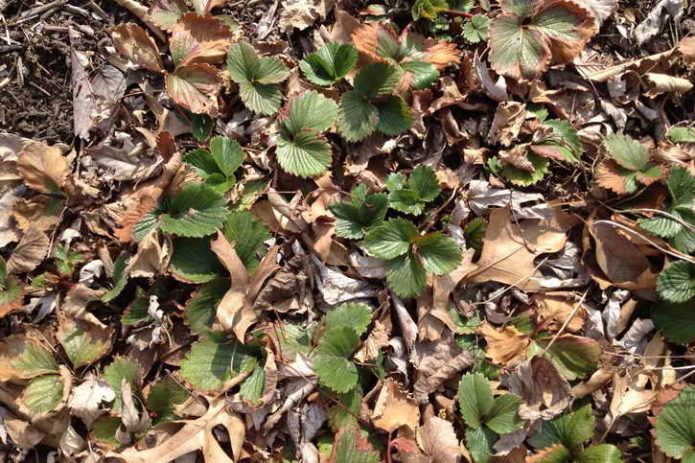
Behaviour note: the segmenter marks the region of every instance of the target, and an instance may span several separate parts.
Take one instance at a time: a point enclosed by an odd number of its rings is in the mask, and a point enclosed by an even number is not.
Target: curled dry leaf
[[[40,142],[34,142],[26,145],[20,154],[17,164],[18,171],[28,186],[38,192],[52,194],[61,194],[61,191],[65,185],[69,174],[69,163],[67,158],[63,156],[61,150],[56,146],[49,146]]]
[[[413,432],[418,428],[420,415],[418,406],[414,400],[410,399],[407,395],[393,379],[387,378],[384,382],[371,417],[373,425],[390,433],[402,427],[406,427]]]
[[[457,463],[461,458],[461,452],[459,443],[452,423],[436,416],[431,416],[426,419],[424,425],[418,430],[417,437],[418,442],[423,451],[426,455],[430,456],[433,462],[442,463]]]
[[[526,352],[530,341],[528,335],[521,333],[513,325],[504,326],[500,331],[488,323],[483,323],[479,330],[487,342],[486,356],[492,359],[496,364],[513,366],[525,358]]]
[[[521,364],[509,375],[503,380],[508,386],[510,392],[524,399],[519,409],[519,416],[524,419],[535,421],[539,419],[548,420],[561,414],[570,404],[572,397],[570,385],[567,381],[558,371],[551,361],[542,356],[536,356]]]
[[[245,427],[243,421],[235,414],[227,410],[225,397],[223,397],[211,403],[206,413],[198,419],[182,421],[183,425],[177,432],[164,439],[161,443],[153,448],[139,451],[132,447],[120,453],[113,453],[109,456],[119,459],[123,459],[129,463],[139,463],[168,462],[194,451],[200,451],[206,463],[217,463],[234,462],[240,458],[245,434]],[[216,438],[213,429],[218,426],[222,426],[227,432],[230,440],[229,442],[234,458],[229,457],[221,444]]]
[[[112,39],[117,50],[120,54],[139,66],[152,71],[159,72],[163,70],[163,66],[159,50],[153,38],[143,29],[139,26],[133,23],[127,23],[116,26],[112,31]]]
[[[113,401],[115,397],[115,393],[108,384],[101,380],[90,374],[84,380],[81,384],[74,388],[68,406],[72,412],[83,420],[88,427],[93,421],[107,411],[100,408],[100,405]]]
[[[173,28],[170,43],[172,57],[177,66],[185,66],[197,63],[213,63],[221,61],[225,56],[232,39],[230,28],[219,20],[211,16],[199,16],[193,12],[183,16]]]
[[[32,272],[44,259],[48,251],[50,242],[48,236],[43,232],[34,228],[29,228],[24,234],[9,258],[7,262],[7,272],[13,274]]]
[[[217,96],[222,84],[218,70],[207,63],[199,63],[178,68],[172,73],[167,73],[165,79],[167,91],[175,102],[194,113],[215,115],[218,110]]]

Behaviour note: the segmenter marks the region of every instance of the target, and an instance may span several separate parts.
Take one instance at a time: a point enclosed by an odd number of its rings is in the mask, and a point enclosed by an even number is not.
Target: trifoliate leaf
[[[23,351],[19,357],[11,363],[13,368],[17,369],[17,376],[21,378],[26,379],[46,374],[54,373],[58,373],[58,366],[53,354],[41,346],[35,341],[26,339]]]
[[[330,128],[337,114],[337,104],[332,100],[315,91],[309,91],[291,100],[289,104],[289,115],[283,123],[283,128],[286,133],[291,136],[300,133],[302,130],[311,129],[318,131],[324,131]]]
[[[653,306],[651,311],[652,319],[659,330],[669,341],[681,344],[689,344],[695,337],[695,311],[689,303],[677,304],[663,302]]]
[[[394,95],[390,95],[380,101],[374,102],[379,114],[379,120],[377,126],[377,130],[387,135],[395,136],[408,129],[412,126],[414,118],[408,106],[401,97]]]
[[[228,241],[235,244],[234,248],[237,255],[249,271],[253,271],[257,266],[259,262],[259,255],[262,254],[264,247],[263,243],[271,237],[270,233],[263,223],[259,220],[249,211],[233,211],[228,215],[223,228],[223,234]]]
[[[392,92],[396,87],[402,75],[402,71],[385,63],[371,63],[362,68],[355,77],[354,82],[354,91],[368,99],[372,99]]]
[[[665,404],[662,410],[656,417],[655,426],[656,445],[669,457],[680,459],[685,462],[692,462],[695,458],[695,387],[689,386],[681,391],[678,397]]]
[[[543,449],[558,443],[569,449],[573,449],[581,446],[584,442],[592,437],[595,427],[595,422],[592,413],[591,405],[588,404],[573,412],[565,414],[550,421],[542,421],[540,431],[530,437],[529,442],[535,449]]]
[[[192,283],[204,283],[212,280],[219,276],[224,274],[224,270],[217,258],[210,248],[210,238],[190,238],[178,237],[173,240],[173,245],[174,251],[169,266],[169,270],[175,278],[181,281]]]
[[[251,45],[247,43],[239,43],[231,46],[228,51],[227,60],[227,67],[231,79],[239,85],[241,99],[248,108],[261,114],[269,115],[275,113],[280,108],[281,96],[276,84],[285,80],[289,74],[288,70],[279,59],[272,57],[259,57]]]
[[[514,432],[522,426],[522,421],[518,415],[519,406],[522,404],[522,399],[512,394],[504,394],[495,398],[493,404],[485,418],[485,426],[499,434],[504,434]]]
[[[684,261],[678,261],[673,263],[659,274],[657,282],[657,291],[660,297],[668,302],[681,303],[685,302],[695,297],[695,264]]]
[[[217,174],[222,175],[226,180],[233,179],[234,172],[239,168],[244,159],[244,153],[238,142],[227,137],[222,137],[218,136],[213,138],[210,143],[210,151],[200,149],[190,152],[185,156],[184,160],[195,168],[205,178]]]
[[[343,94],[340,101],[338,116],[338,126],[341,133],[347,141],[358,141],[365,138],[375,131],[379,122],[379,111],[375,105],[370,102],[368,98],[356,91],[351,91]]]
[[[422,259],[422,263],[427,271],[438,275],[442,275],[450,272],[457,268],[461,260],[462,256],[460,248],[455,241],[440,232],[436,232],[418,237],[413,241],[417,249],[416,254]]]
[[[383,223],[383,224],[369,232],[365,238],[365,245],[369,253],[377,257],[384,259],[392,259],[407,253],[410,248],[412,240],[419,235],[418,231],[414,225],[410,221],[403,219],[393,219]]]
[[[412,7],[411,12],[413,19],[417,20],[421,18],[435,19],[440,11],[450,8],[446,0],[416,0]]]
[[[459,384],[458,395],[459,410],[467,426],[474,428],[480,428],[484,422],[485,418],[493,408],[494,400],[489,382],[481,373],[468,373],[462,377]]]
[[[419,166],[413,170],[408,179],[406,180],[403,174],[397,173],[392,174],[387,178],[386,185],[389,190],[389,199],[391,207],[402,212],[418,215],[423,212],[425,204],[435,199],[439,194],[441,190],[440,186],[433,169],[429,166]]]
[[[299,64],[299,66],[308,80],[316,85],[327,86],[334,84],[343,78],[353,69],[357,62],[358,56],[357,50],[350,44],[343,44],[335,42],[330,42],[315,52],[307,55]]]
[[[321,384],[338,393],[345,393],[356,386],[358,377],[357,368],[350,359],[357,346],[359,338],[353,327],[339,326],[327,331],[315,352],[313,359],[314,368]]]
[[[528,152],[527,157],[534,169],[533,173],[510,165],[502,165],[497,157],[491,157],[488,161],[488,165],[492,172],[505,178],[515,185],[524,186],[529,186],[541,181],[549,171],[549,163],[548,159],[537,155],[532,152]]]
[[[349,427],[340,431],[333,446],[333,450],[329,461],[337,463],[339,462],[362,463],[379,463],[380,459],[378,452],[374,451],[372,446],[365,436],[361,436],[359,428],[355,427]]]
[[[130,256],[126,254],[122,254],[114,261],[113,272],[113,288],[106,292],[101,298],[103,302],[108,302],[116,298],[124,289],[129,279],[129,270],[128,265]]]
[[[102,378],[115,392],[115,397],[113,407],[114,410],[121,410],[122,386],[123,381],[128,382],[133,388],[133,390],[139,390],[141,379],[138,364],[131,360],[123,358],[117,358],[105,368],[103,373]]]
[[[494,453],[493,446],[497,438],[496,434],[488,428],[482,427],[474,428],[470,427],[465,431],[466,446],[476,463],[487,463],[492,461],[492,456]]]
[[[695,143],[695,128],[691,127],[672,127],[667,133],[667,137],[671,142],[676,143]]]
[[[225,382],[244,372],[251,371],[255,366],[256,360],[252,355],[253,351],[248,347],[240,344],[235,341],[218,341],[211,338],[195,342],[181,364],[180,375],[194,387],[198,390],[220,390]]]
[[[582,451],[577,457],[575,461],[578,463],[619,463],[623,462],[621,453],[619,449],[613,445],[609,444],[598,444],[600,445],[591,446]]]
[[[439,71],[433,64],[423,61],[408,61],[400,64],[401,69],[402,69],[411,75],[412,85],[417,89],[424,89],[436,82],[440,75]]]
[[[284,359],[291,361],[295,359],[297,354],[301,354],[308,355],[312,348],[312,337],[315,326],[311,325],[305,328],[297,324],[287,323],[280,323],[273,328],[273,332],[279,344],[281,354]]]
[[[323,174],[327,169],[331,162],[332,158],[331,148],[329,143],[318,135],[315,131],[309,130],[298,132],[291,140],[281,137],[277,139],[276,154],[278,162],[285,172],[301,177],[309,177]]]
[[[148,410],[157,415],[154,424],[166,421],[170,421],[177,418],[175,411],[176,406],[185,402],[190,396],[187,390],[180,385],[172,377],[167,376],[156,383],[151,387],[147,396],[146,402]]]
[[[222,277],[200,286],[187,302],[184,311],[184,320],[193,333],[202,335],[211,329],[216,319],[217,308],[222,299],[230,287],[230,280]]]
[[[179,193],[169,200],[164,211],[159,217],[161,230],[166,233],[186,237],[201,237],[212,234],[222,225],[227,215],[225,200],[211,188],[203,185],[187,185]]]
[[[614,160],[621,166],[632,171],[642,171],[647,169],[649,161],[649,154],[647,148],[642,144],[628,136],[624,135],[613,134],[605,137],[603,141],[604,146],[611,157]]]
[[[61,376],[52,374],[35,378],[31,380],[22,395],[21,400],[26,407],[31,411],[35,413],[43,413],[56,409],[62,400],[64,389],[63,381]]]
[[[472,43],[478,43],[487,39],[488,29],[491,20],[486,16],[476,14],[465,23],[463,29],[463,35],[465,39]]]
[[[419,296],[424,291],[426,280],[426,271],[420,260],[411,251],[406,254],[386,261],[386,277],[388,285],[398,296],[406,298]]]
[[[367,194],[367,185],[359,185],[353,189],[350,201],[340,202],[330,205],[329,209],[336,218],[335,230],[338,236],[350,239],[359,239],[363,237],[370,228],[374,227],[383,222],[388,206],[387,196],[383,193],[371,194]]]
[[[327,313],[325,318],[326,326],[326,330],[330,331],[336,328],[343,327],[351,327],[359,337],[363,334],[371,322],[373,311],[368,305],[359,303],[346,303],[338,306]]]

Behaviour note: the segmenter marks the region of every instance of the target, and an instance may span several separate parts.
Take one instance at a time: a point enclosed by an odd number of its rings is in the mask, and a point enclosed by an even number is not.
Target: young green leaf
[[[350,44],[343,44],[335,42],[330,42],[315,52],[307,55],[298,65],[308,80],[316,85],[325,86],[329,86],[341,80],[353,69],[357,62],[358,56],[357,50]]]
[[[249,211],[232,211],[228,216],[223,227],[223,234],[228,241],[235,243],[235,252],[249,272],[255,270],[259,262],[259,256],[263,253],[264,247],[263,243],[271,237],[270,233],[263,223],[259,220]]]
[[[383,222],[387,210],[388,204],[387,196],[383,193],[367,194],[367,186],[363,184],[354,188],[352,192],[350,201],[340,202],[335,203],[329,206],[329,209],[336,218],[336,234],[341,237],[351,239],[360,239],[372,228]]]
[[[373,314],[372,310],[368,305],[359,303],[346,303],[338,306],[327,313],[325,319],[327,332],[337,328],[345,326],[352,328],[359,337],[364,333],[371,322],[371,318]]]
[[[420,259],[412,252],[407,252],[406,254],[396,257],[385,262],[386,270],[386,277],[388,285],[398,296],[406,298],[419,296],[424,291],[426,280],[426,271]]]
[[[465,23],[463,29],[463,35],[465,39],[472,43],[478,43],[485,40],[487,37],[490,20],[487,16],[476,14]]]
[[[530,437],[529,442],[535,449],[543,449],[558,443],[571,450],[578,448],[587,440],[591,438],[594,432],[595,426],[595,422],[592,413],[591,405],[588,404],[573,412],[565,414],[550,421],[542,421],[540,431]]]
[[[327,169],[331,162],[332,158],[330,145],[314,131],[307,130],[296,134],[291,140],[281,137],[277,140],[276,153],[278,162],[284,171],[300,177],[309,177],[323,174]]]
[[[393,259],[407,253],[410,248],[412,240],[419,235],[418,231],[414,225],[410,221],[403,219],[393,219],[383,223],[383,224],[369,232],[365,238],[365,245],[369,253],[376,257],[384,259]]]
[[[169,234],[187,237],[201,237],[213,234],[223,223],[227,214],[227,210],[224,199],[216,192],[207,185],[186,185],[178,194],[168,200],[159,216],[159,224],[162,231]]]
[[[683,303],[695,297],[695,264],[684,261],[678,261],[672,263],[664,270],[659,274],[657,282],[657,291],[660,297],[668,302],[679,303]]]
[[[354,90],[343,94],[340,101],[338,116],[338,126],[341,133],[347,141],[358,141],[364,139],[375,131],[379,122],[379,111],[377,107],[369,101],[367,97]]]
[[[285,80],[289,75],[289,71],[277,57],[259,57],[251,45],[247,43],[242,42],[233,45],[229,48],[227,58],[227,67],[231,79],[239,85],[241,99],[248,108],[255,112],[265,115],[274,114],[280,108],[281,96],[277,84]]]
[[[217,278],[199,287],[188,300],[184,309],[184,320],[194,334],[203,335],[211,329],[216,320],[216,312],[219,304],[226,293],[229,289],[230,285],[229,279],[223,278]]]
[[[474,428],[479,428],[484,422],[487,415],[493,407],[494,399],[488,380],[481,373],[468,373],[461,378],[458,391],[458,401],[461,414],[467,426]]]
[[[332,100],[315,91],[308,91],[290,101],[289,106],[289,114],[283,121],[282,126],[283,132],[289,137],[297,134],[304,130],[313,130],[320,132],[328,130],[331,126],[337,114],[337,104]]]
[[[102,378],[115,392],[115,397],[113,407],[114,410],[120,410],[122,397],[122,384],[124,381],[130,383],[134,391],[139,389],[142,382],[138,365],[134,361],[124,358],[115,358],[104,370]]]
[[[350,359],[358,344],[359,336],[351,326],[338,326],[327,331],[315,353],[313,360],[314,368],[321,384],[339,393],[347,392],[356,386],[358,377],[357,368]]]
[[[695,387],[691,386],[683,389],[677,397],[666,404],[656,418],[655,427],[656,444],[667,456],[678,459],[684,462],[692,462],[695,458]]]
[[[515,185],[524,186],[530,186],[542,180],[549,171],[549,162],[547,158],[539,156],[532,152],[528,152],[527,157],[534,169],[532,173],[509,164],[502,165],[500,161],[497,157],[492,157],[488,159],[488,165],[493,173],[497,175],[505,178]]]
[[[239,168],[244,158],[244,153],[237,141],[231,139],[227,137],[214,137],[210,143],[210,151],[199,149],[186,154],[184,161],[194,167],[197,173],[204,179],[207,184],[223,193],[232,187],[235,182],[234,172]]]
[[[69,250],[69,245],[62,244],[55,247],[54,252],[54,257],[56,260],[56,266],[59,273],[66,276],[72,275],[75,269],[76,264],[83,262],[85,258],[82,254],[75,252]]]
[[[417,250],[417,254],[422,260],[422,264],[428,272],[438,275],[443,275],[452,271],[460,264],[462,256],[460,247],[450,238],[439,232],[435,232],[420,236],[412,240]]]
[[[695,312],[692,308],[691,304],[687,303],[677,304],[661,302],[653,306],[651,313],[654,322],[656,326],[667,339],[672,342],[682,344],[689,344],[695,337]]]
[[[667,136],[668,140],[674,143],[695,143],[695,127],[673,127],[668,131]]]
[[[415,168],[408,179],[406,180],[403,174],[398,173],[390,174],[386,181],[386,185],[389,190],[389,201],[391,207],[402,212],[418,215],[422,213],[426,204],[436,198],[441,191],[435,172],[430,166],[420,166]]]
[[[219,340],[212,338],[207,338],[202,340],[195,342],[181,364],[180,375],[197,390],[208,390],[213,391],[221,389],[225,383],[239,374],[252,371],[256,364],[256,360],[251,349],[234,341]]]
[[[194,238],[176,237],[173,241],[173,254],[169,264],[169,270],[176,279],[184,282],[197,284],[200,283],[205,283],[214,279],[219,276],[224,274],[224,269],[215,255],[210,248],[210,238]]]

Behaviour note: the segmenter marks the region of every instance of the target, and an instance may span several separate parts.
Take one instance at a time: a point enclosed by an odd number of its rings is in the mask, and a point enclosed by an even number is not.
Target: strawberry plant
[[[236,182],[235,172],[241,165],[244,159],[244,153],[238,142],[227,137],[215,137],[210,141],[209,150],[201,149],[197,149],[186,154],[183,160],[192,167],[199,176],[203,179],[204,183],[219,193],[224,194],[234,186]]]
[[[603,139],[603,144],[609,157],[610,158],[599,166],[596,178],[598,184],[617,193],[631,193],[636,191],[640,184],[649,185],[663,178],[665,174],[663,167],[650,161],[648,149],[636,140],[624,135],[609,135]]]
[[[664,405],[662,411],[656,416],[655,428],[656,444],[667,456],[679,459],[684,462],[692,462],[695,458],[695,448],[692,437],[695,432],[695,422],[693,418],[695,410],[695,388],[690,386],[683,389],[677,397]]]
[[[435,199],[441,191],[437,178],[432,168],[428,166],[421,166],[414,169],[407,179],[405,175],[398,173],[390,174],[386,182],[386,186],[389,191],[388,201],[391,207],[401,212],[418,215],[423,213],[425,205]]]
[[[315,52],[307,55],[298,65],[307,79],[314,84],[321,86],[330,86],[337,83],[347,76],[357,63],[358,57],[358,51],[350,44],[343,44],[335,42],[330,42]]]

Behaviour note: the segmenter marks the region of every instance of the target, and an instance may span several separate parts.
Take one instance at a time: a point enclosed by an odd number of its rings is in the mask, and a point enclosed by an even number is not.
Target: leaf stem
[[[472,18],[474,14],[458,10],[446,9],[442,9],[444,10],[440,10],[440,12],[452,15],[465,17],[468,18]]]

